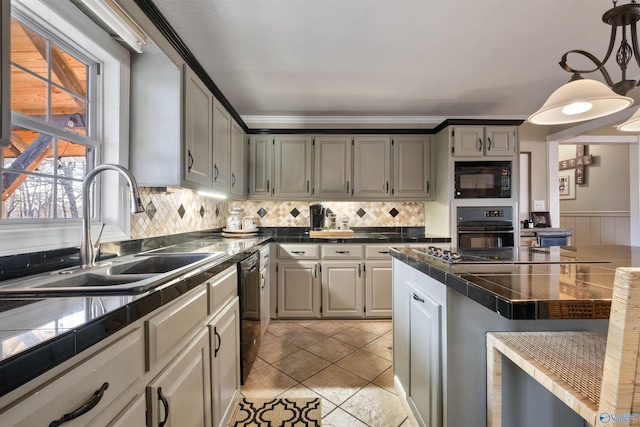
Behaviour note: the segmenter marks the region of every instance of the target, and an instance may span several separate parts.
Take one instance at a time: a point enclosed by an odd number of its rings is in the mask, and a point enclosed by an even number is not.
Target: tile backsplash
[[[240,206],[246,215],[254,215],[259,226],[309,227],[309,205],[317,202],[301,201],[253,201],[221,200],[204,197],[186,189],[173,189],[144,187],[140,189],[140,195],[146,212],[131,216],[131,238],[135,239],[220,228],[225,227],[228,211],[231,206]],[[353,202],[321,202],[326,207],[332,210],[338,217],[347,216],[351,227],[386,226],[392,227],[403,226],[424,226],[424,201],[389,201],[377,202],[355,201]]]

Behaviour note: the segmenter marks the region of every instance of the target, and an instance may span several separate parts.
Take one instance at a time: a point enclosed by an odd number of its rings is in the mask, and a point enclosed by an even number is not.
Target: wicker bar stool
[[[501,375],[502,369],[502,354],[509,359],[551,392],[593,426],[640,425],[640,362],[639,356],[640,330],[640,268],[616,268],[608,332],[607,338],[591,332],[487,332],[487,426],[492,427],[501,427],[502,397]]]

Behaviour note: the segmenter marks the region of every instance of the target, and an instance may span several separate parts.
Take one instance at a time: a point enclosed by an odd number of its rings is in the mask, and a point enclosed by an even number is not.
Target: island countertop
[[[418,248],[393,248],[390,253],[394,257],[508,319],[608,319],[610,309],[615,268],[622,266],[640,267],[640,247],[622,246],[586,246],[581,247],[519,248],[515,261],[491,261],[471,264],[459,263],[449,264],[426,255]]]

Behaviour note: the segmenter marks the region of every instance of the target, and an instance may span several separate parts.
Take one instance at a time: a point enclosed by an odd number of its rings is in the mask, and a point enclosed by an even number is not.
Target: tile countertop
[[[615,269],[622,266],[640,267],[640,247],[620,246],[589,246],[581,247],[518,248],[521,264],[501,261],[478,264],[449,264],[419,253],[411,248],[395,248],[390,251],[391,256],[407,264],[508,319],[608,319],[610,309]]]
[[[191,240],[179,237],[155,238],[143,241],[130,241],[113,244],[106,244],[101,247],[113,257],[151,250],[166,252],[204,252],[225,251],[228,255],[216,259],[211,263],[166,285],[137,295],[51,298],[41,299],[0,299],[0,397],[10,391],[85,350],[96,343],[150,313],[231,266],[237,263],[269,242],[360,243],[444,243],[451,239],[424,235],[424,227],[421,234],[413,227],[403,228],[357,229],[353,237],[339,238],[309,238],[308,229],[300,228],[264,228],[258,236],[239,238],[221,238],[218,233],[192,233]],[[41,259],[41,254],[17,256],[23,264],[29,264],[34,257]],[[67,269],[67,261],[74,257],[67,254],[64,261]],[[20,272],[24,266],[17,265],[16,271]]]

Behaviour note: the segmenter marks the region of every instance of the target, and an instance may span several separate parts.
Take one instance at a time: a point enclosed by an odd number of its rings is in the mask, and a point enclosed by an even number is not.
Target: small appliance
[[[318,231],[323,230],[325,225],[325,220],[326,210],[324,206],[320,204],[311,204],[310,207],[310,226],[311,230]]]
[[[509,161],[459,161],[454,164],[455,176],[455,198],[511,198],[511,175],[512,163]]]

